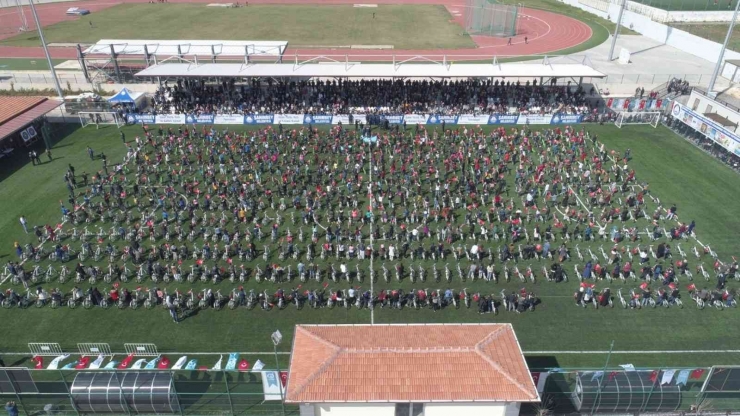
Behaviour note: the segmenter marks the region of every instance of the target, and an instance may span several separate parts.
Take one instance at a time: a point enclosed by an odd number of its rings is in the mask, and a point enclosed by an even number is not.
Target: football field
[[[458,278],[453,256],[435,262],[440,272],[448,262],[452,270],[451,282],[446,282],[443,272],[439,283],[431,279],[432,260],[403,260],[404,265],[425,268],[426,282],[395,279],[390,260],[391,280],[386,284],[380,272],[382,260],[375,260],[376,278],[372,290],[425,288],[491,294],[499,300],[502,289],[510,292],[525,288],[542,300],[535,311],[520,313],[479,314],[475,303],[470,307],[448,308],[435,312],[427,308],[381,309],[329,308],[313,309],[307,305],[298,311],[292,304],[281,310],[262,311],[259,306],[252,310],[241,307],[231,310],[196,309],[186,312],[182,323],[174,324],[162,306],[149,310],[112,307],[108,309],[14,307],[0,310],[0,331],[5,334],[1,352],[24,352],[28,342],[56,342],[73,349],[78,342],[106,342],[120,352],[123,343],[143,342],[156,344],[160,351],[195,352],[242,352],[271,353],[272,345],[268,335],[278,328],[290,340],[295,323],[334,324],[458,322],[513,322],[519,341],[533,366],[593,367],[602,366],[611,342],[615,341],[613,364],[627,362],[643,366],[731,364],[740,357],[737,333],[733,329],[740,313],[737,309],[697,309],[686,291],[687,276],[679,276],[685,307],[622,309],[616,296],[619,288],[626,294],[640,282],[620,280],[597,282],[597,289],[611,287],[615,308],[576,307],[572,296],[579,286],[573,265],[584,266],[574,253],[576,243],[584,254],[591,249],[597,258],[612,246],[607,240],[567,242],[572,258],[563,265],[571,280],[560,283],[545,281],[542,269],[553,262],[533,259],[507,263],[509,269],[531,267],[538,280],[521,282],[514,275],[508,283],[503,277],[503,266],[496,260],[498,283]],[[665,128],[584,125],[585,129],[618,154],[630,147],[638,184],[648,183],[652,194],[666,205],[677,204],[680,221],[696,221],[697,240],[710,246],[725,262],[738,252],[740,226],[734,215],[740,199],[740,185],[737,175]],[[92,175],[102,169],[102,160],[87,157],[86,147],[105,153],[112,166],[123,159],[125,148],[115,127],[96,129],[90,125],[62,137],[52,149],[55,160],[33,167],[22,153],[1,166],[0,208],[5,214],[0,219],[0,257],[4,263],[14,258],[13,243],[36,243],[36,237],[24,233],[17,219],[24,214],[31,225],[58,224],[61,217],[60,202],[68,199],[62,176],[70,163],[78,176],[85,172]],[[331,257],[313,260],[325,270],[322,284],[296,280],[275,284],[268,281],[257,282],[251,274],[245,283],[223,281],[217,284],[185,281],[155,284],[170,291],[197,292],[209,286],[228,296],[232,289],[242,285],[248,290],[273,292],[279,288],[321,289],[372,288],[366,272],[364,282],[332,282],[327,275],[329,265],[342,262]],[[693,238],[681,242],[698,286],[712,288],[715,281],[706,282],[693,268],[702,263],[713,277],[712,260],[708,255],[698,259],[688,251],[699,244]],[[271,243],[268,235],[256,246],[271,245],[270,262],[295,266],[297,259],[278,260],[278,243]],[[291,207],[282,212],[281,236],[289,230],[296,237],[301,223],[290,224]],[[38,283],[47,290],[57,286],[68,293],[75,282]],[[123,127],[129,141],[142,132],[140,125]],[[149,278],[139,284],[133,278],[122,287],[154,286]],[[262,257],[243,263],[251,270],[266,263]],[[30,260],[26,265],[47,270],[48,259],[37,264]],[[85,264],[107,267],[106,256],[99,263],[86,258]],[[1,289],[24,290],[6,281]],[[103,291],[112,285],[100,280],[96,285]],[[291,343],[284,341],[279,350],[289,352]],[[277,212],[267,206],[264,215],[275,216]],[[495,248],[502,243],[490,241],[482,245]],[[357,262],[349,259],[348,268],[353,271]],[[732,280],[727,286],[734,290],[740,285]],[[468,262],[464,257],[460,261],[466,273]],[[82,243],[68,241],[77,251]],[[638,222],[643,229],[649,224],[642,218]],[[192,261],[184,260],[183,269],[188,269]],[[642,236],[642,245],[654,244]],[[646,197],[649,209],[657,206]],[[97,222],[88,226],[97,233]],[[70,268],[78,261],[74,257],[68,264]],[[111,224],[101,224],[107,233]],[[310,226],[303,226],[305,233],[310,234]],[[674,260],[680,257],[674,247]],[[358,265],[367,268],[367,260]],[[577,204],[574,209],[588,209]]]
[[[208,7],[204,4],[159,4],[122,4],[73,20],[60,22],[44,28],[44,35],[47,43],[94,43],[102,39],[137,39],[170,40],[174,39],[211,40],[252,40],[287,41],[291,46],[338,47],[348,48],[352,45],[387,45],[397,49],[446,49],[473,48],[475,44],[459,25],[451,21],[451,14],[442,5],[382,5],[372,8],[356,8],[351,5],[253,5],[238,8]],[[38,38],[32,31],[0,41],[0,45],[17,46],[38,46]]]

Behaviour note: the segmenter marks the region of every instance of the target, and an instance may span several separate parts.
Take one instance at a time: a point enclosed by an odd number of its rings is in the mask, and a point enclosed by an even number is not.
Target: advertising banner
[[[128,114],[127,117],[127,122],[130,124],[155,124],[155,115],[132,114]]]
[[[261,373],[264,398],[265,401],[277,400],[277,401],[281,400],[281,385],[278,383],[281,383],[280,377],[277,371],[262,371]]]
[[[202,114],[198,115],[190,114],[186,116],[185,121],[188,124],[213,124],[214,120],[214,114]]]
[[[461,114],[457,120],[457,124],[464,125],[485,125],[489,123],[489,116],[487,115]]]
[[[297,114],[274,114],[273,124],[303,124],[303,115]]]
[[[333,115],[314,115],[306,114],[303,118],[303,124],[332,124]]]
[[[427,120],[427,115],[419,114],[407,114],[403,116],[402,115],[402,120],[408,124],[406,125],[426,124]],[[393,121],[391,121],[391,123],[396,123]]]
[[[244,124],[244,116],[240,114],[224,114],[220,115],[214,115],[214,124]]]
[[[740,144],[740,138],[734,133],[715,122],[679,103],[675,102],[672,108],[671,113],[674,117],[723,147],[730,152],[736,152]]]
[[[517,124],[518,116],[516,115],[511,115],[493,114],[489,117],[488,124],[492,125],[507,124]]]
[[[426,121],[427,124],[442,124],[443,122],[446,124],[457,124],[458,116],[438,115],[429,115]]]
[[[381,120],[387,120],[391,124],[402,124],[404,120],[404,116],[402,115],[383,115],[385,116],[380,116]],[[410,121],[407,123],[411,123]]]
[[[552,115],[519,115],[517,120],[517,124],[524,125],[535,125],[550,124],[552,119]]]
[[[582,121],[583,117],[582,115],[572,115],[558,114],[554,114],[551,120],[551,124],[577,124]]]
[[[273,114],[248,114],[243,117],[244,124],[254,125],[255,124],[273,124],[274,118]]]
[[[155,116],[155,124],[185,124],[185,114],[159,114]]]

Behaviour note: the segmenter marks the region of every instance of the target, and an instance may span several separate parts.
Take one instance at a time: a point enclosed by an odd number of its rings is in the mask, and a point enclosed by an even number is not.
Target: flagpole
[[[614,346],[614,340],[612,340],[611,344],[606,360],[604,367],[603,367],[601,379],[599,384],[599,388],[597,391],[596,399],[593,402],[591,410],[589,414],[594,414],[594,409],[599,400],[602,390],[604,385],[603,378],[608,368],[611,356]]]
[[[54,82],[55,88],[60,99],[64,102],[64,96],[63,91],[59,83],[55,69],[46,43],[43,35],[43,31],[36,10],[33,0],[29,0],[29,4],[37,27],[41,43],[51,72],[52,78]]]

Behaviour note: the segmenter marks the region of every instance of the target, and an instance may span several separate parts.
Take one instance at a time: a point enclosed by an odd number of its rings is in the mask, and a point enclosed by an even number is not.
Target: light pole
[[[733,31],[735,23],[737,19],[740,8],[740,0],[736,4],[735,10],[727,33],[711,78],[708,86],[707,93],[711,98],[715,98],[717,94],[713,92],[714,86],[719,73],[720,68],[725,52]]]
[[[29,0],[29,2],[34,19],[46,57],[56,89],[60,99],[64,102],[64,95],[59,83],[55,69],[53,64],[44,38],[42,29],[36,10],[33,0]]]
[[[282,379],[280,376],[280,370],[278,356],[277,351],[277,347],[282,340],[282,335],[279,330],[276,330],[271,336],[272,341],[274,346],[274,350],[278,380],[278,384],[280,389],[282,415],[285,416],[284,395],[282,383]]]
[[[626,7],[627,0],[622,0],[621,5],[616,24],[615,31],[610,48],[608,57],[608,61],[612,61],[613,57],[613,53],[615,48],[621,25],[623,14]]]

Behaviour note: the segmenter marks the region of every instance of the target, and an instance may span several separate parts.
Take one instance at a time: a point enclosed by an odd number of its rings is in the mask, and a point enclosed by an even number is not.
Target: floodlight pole
[[[608,57],[608,61],[612,61],[613,53],[616,45],[616,41],[620,30],[623,14],[627,4],[627,0],[622,0],[622,2],[618,16],[614,35],[612,41]]]
[[[42,29],[36,10],[33,0],[29,0],[29,4],[39,33],[40,38],[46,57],[56,89],[60,99],[64,102],[64,95],[58,80],[56,72],[53,64],[44,38]]]
[[[708,86],[707,93],[711,98],[715,98],[716,94],[712,91],[714,88],[715,84],[724,55],[726,49],[730,39],[738,16],[738,12],[740,9],[740,2],[736,2],[735,10],[727,33],[723,44],[709,84]]]
[[[285,403],[284,405],[285,398],[282,384],[282,380],[280,374],[280,369],[278,356],[277,351],[277,345],[282,341],[282,336],[279,331],[275,331],[271,337],[273,344],[274,348],[274,352],[276,364],[278,383],[280,389],[282,416],[286,416],[285,409]]]

